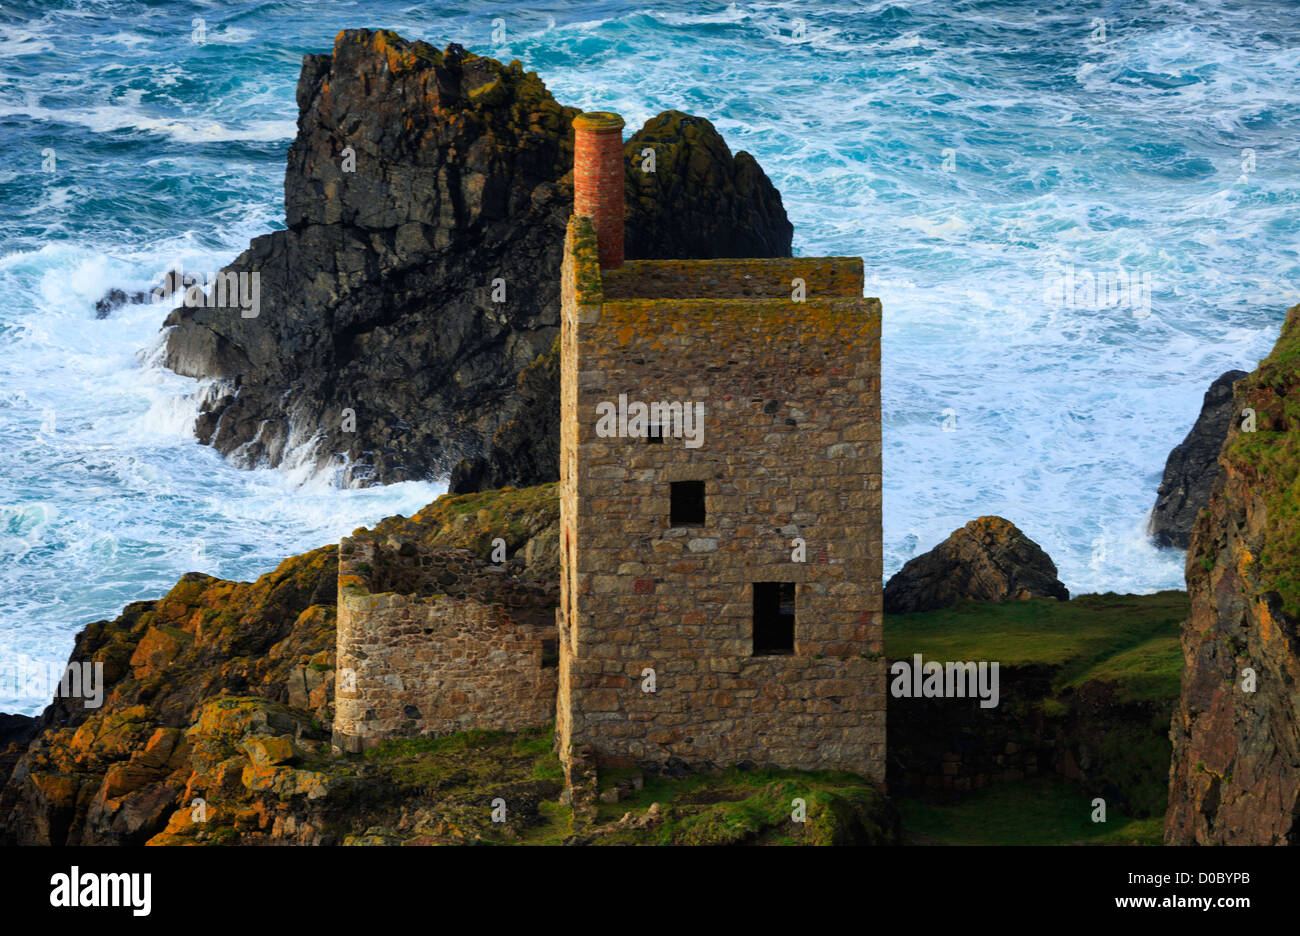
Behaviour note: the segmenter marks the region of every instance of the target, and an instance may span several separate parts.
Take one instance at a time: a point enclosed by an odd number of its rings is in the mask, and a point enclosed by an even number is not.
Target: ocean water
[[[1150,547],[1143,532],[1165,457],[1192,424],[1209,381],[1231,367],[1251,368],[1273,345],[1285,309],[1299,301],[1300,25],[1294,2],[1111,2],[980,0],[704,3],[532,2],[525,9],[502,3],[17,0],[0,8],[0,554],[0,660],[63,661],[78,628],[166,590],[185,570],[249,580],[284,558],[390,514],[414,512],[443,489],[437,482],[348,491],[306,469],[239,471],[191,439],[196,383],[160,370],[155,357],[163,308],[139,304],[96,321],[92,305],[110,286],[145,289],[171,264],[212,271],[281,222],[284,155],[296,127],[295,85],[303,53],[329,51],[340,28],[383,27],[442,46],[450,42],[536,70],[563,104],[620,111],[632,126],[669,107],[711,118],[734,148],[752,151],[784,196],[799,254],[862,255],[870,293],[884,302],[885,574],[979,514],[1005,515],[1049,551],[1071,591],[1149,591],[1182,585],[1182,555]],[[0,690],[0,711],[37,712],[47,700]],[[1067,298],[1056,286],[1069,270],[1076,284]],[[1111,290],[1086,289],[1114,274]]]

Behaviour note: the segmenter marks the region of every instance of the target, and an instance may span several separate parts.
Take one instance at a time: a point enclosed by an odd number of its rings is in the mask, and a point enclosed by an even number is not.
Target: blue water
[[[1072,2],[556,3],[266,2],[22,2],[0,9],[0,460],[0,659],[63,660],[77,628],[163,591],[187,569],[248,580],[290,555],[392,513],[415,511],[442,489],[435,483],[346,491],[306,470],[240,472],[191,439],[196,383],[158,369],[156,337],[165,309],[136,305],[98,322],[90,306],[109,286],[147,287],[162,269],[214,270],[281,221],[284,155],[296,127],[294,92],[302,53],[328,51],[338,30],[366,25],[525,63],[564,104],[621,111],[633,126],[670,107],[710,117],[734,148],[752,151],[783,194],[801,254],[860,254],[884,307],[885,535],[887,575],[973,517],[994,512],[1012,519],[1054,557],[1071,591],[1148,591],[1182,584],[1182,556],[1150,548],[1142,533],[1165,457],[1194,421],[1205,386],[1224,369],[1253,366],[1272,346],[1285,309],[1299,301],[1300,27],[1294,3]],[[1098,307],[1049,303],[1045,285],[1064,264],[1095,275],[1118,267],[1153,279],[1151,300]],[[0,710],[36,712],[45,700],[0,695]]]

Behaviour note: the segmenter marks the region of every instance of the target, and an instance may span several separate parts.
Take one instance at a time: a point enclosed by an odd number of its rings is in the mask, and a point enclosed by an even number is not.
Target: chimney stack
[[[624,259],[624,175],[622,130],[625,122],[619,115],[608,112],[590,112],[579,115],[573,122],[575,137],[574,160],[574,215],[591,217],[596,236],[599,262],[601,269],[620,268]]]

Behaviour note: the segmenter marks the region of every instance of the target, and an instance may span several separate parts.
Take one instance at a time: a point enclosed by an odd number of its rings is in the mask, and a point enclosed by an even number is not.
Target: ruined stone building
[[[355,751],[381,739],[477,728],[517,728],[555,718],[558,748],[572,784],[586,784],[600,766],[724,766],[738,764],[849,770],[884,785],[886,688],[882,638],[880,303],[863,297],[863,261],[851,257],[623,262],[623,122],[616,114],[588,113],[575,119],[574,215],[569,224],[562,273],[561,571],[557,611],[550,617],[556,595],[443,552],[365,558],[346,540],[341,553],[336,744]]]
[[[349,537],[340,543],[334,746],[356,753],[387,739],[442,735],[472,729],[517,730],[544,723],[553,717],[557,689],[554,621],[555,589],[516,579],[503,568],[463,549],[431,548],[409,542],[395,543],[369,537]]]

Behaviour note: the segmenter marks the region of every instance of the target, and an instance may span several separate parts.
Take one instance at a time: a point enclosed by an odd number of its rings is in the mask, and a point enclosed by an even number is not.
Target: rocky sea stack
[[[1247,374],[1243,371],[1235,370],[1225,373],[1215,380],[1205,393],[1201,411],[1194,425],[1182,442],[1171,451],[1168,457],[1150,521],[1150,532],[1158,545],[1187,549],[1198,511],[1207,506],[1218,470],[1218,456],[1234,414],[1233,385]]]
[[[338,34],[333,55],[305,55],[297,92],[300,116],[285,175],[286,229],[258,237],[225,271],[260,275],[260,312],[245,318],[237,308],[176,308],[166,320],[166,364],[178,373],[214,382],[204,395],[196,430],[199,440],[247,465],[279,466],[289,457],[341,468],[348,483],[384,483],[454,474],[453,490],[548,481],[558,477],[558,306],[562,241],[572,202],[573,119],[579,109],[559,105],[536,74],[449,46],[445,51],[383,31],[348,30]],[[626,142],[628,258],[789,257],[793,232],[777,192],[751,155],[731,152],[709,121],[670,110],[652,119]],[[655,151],[655,174],[642,170],[646,148]]]
[[[887,583],[884,592],[884,610],[888,615],[944,608],[964,599],[992,601],[1046,597],[1068,600],[1069,592],[1057,577],[1056,566],[1047,554],[1012,523],[1000,517],[988,516],[971,521],[929,552],[910,560]]]

